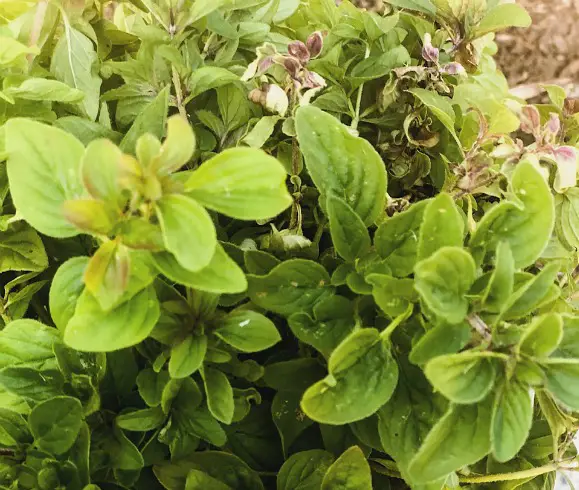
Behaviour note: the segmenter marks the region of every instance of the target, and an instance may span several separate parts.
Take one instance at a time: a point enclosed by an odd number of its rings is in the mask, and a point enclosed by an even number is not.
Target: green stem
[[[547,465],[517,472],[497,474],[474,476],[471,477],[467,476],[460,476],[458,480],[462,483],[488,483],[506,481],[511,481],[536,477],[548,473],[556,471],[559,467],[555,462]]]
[[[358,126],[360,118],[361,103],[364,85],[363,82],[358,89],[357,97],[356,102],[355,115],[352,121],[351,126],[352,129],[356,130]],[[370,48],[367,44],[365,54],[365,59],[369,58],[370,52]]]
[[[177,103],[177,107],[181,116],[187,119],[187,113],[185,107],[183,103],[183,92],[180,78],[178,73],[175,67],[173,65],[172,70],[172,78],[175,89]]]
[[[410,317],[413,311],[413,306],[411,303],[406,310],[406,311],[399,315],[389,324],[387,328],[380,333],[380,337],[385,340],[388,340],[397,327],[399,326],[406,320]]]

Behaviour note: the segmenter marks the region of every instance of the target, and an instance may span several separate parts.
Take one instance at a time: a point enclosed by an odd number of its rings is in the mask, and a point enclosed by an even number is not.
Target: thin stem
[[[173,65],[172,70],[172,78],[176,93],[177,107],[181,116],[187,119],[187,113],[185,107],[183,103],[183,92],[180,78],[178,73],[175,67]]]
[[[294,182],[294,194],[289,229],[301,232],[302,222],[301,206],[299,203],[299,197],[295,195],[298,194],[300,190],[298,186]],[[298,176],[300,172],[300,167],[301,157],[299,145],[295,135],[292,139],[292,154],[291,158],[292,172],[292,176]],[[298,95],[294,85],[291,92],[291,108],[292,114],[298,102]]]
[[[413,309],[413,305],[411,304],[407,307],[406,311],[399,315],[390,323],[386,329],[381,332],[380,337],[383,339],[388,340],[391,336],[395,329],[411,316]]]
[[[356,102],[355,115],[352,121],[351,126],[352,129],[356,130],[358,126],[360,118],[361,103],[364,85],[362,82],[358,89]],[[370,48],[367,44],[365,54],[365,59],[369,58],[370,52]]]
[[[539,467],[521,471],[509,473],[496,474],[476,476],[460,476],[458,480],[462,483],[486,483],[506,481],[511,481],[536,477],[544,474],[556,471],[560,468],[557,464],[552,463],[547,465]]]

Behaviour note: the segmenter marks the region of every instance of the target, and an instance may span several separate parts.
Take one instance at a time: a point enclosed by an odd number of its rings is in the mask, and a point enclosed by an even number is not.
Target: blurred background
[[[541,83],[555,83],[567,87],[570,97],[579,97],[579,0],[516,0],[530,12],[534,24],[527,30],[513,30],[502,33],[497,36],[499,46],[498,61],[516,95],[530,100],[539,97]]]
[[[513,93],[518,96],[533,102],[541,101],[543,95],[540,84],[559,84],[566,88],[570,97],[579,98],[579,0],[516,0],[529,11],[533,20],[532,26],[525,30],[517,29],[500,33],[496,38],[499,48],[497,59],[499,65],[507,77]],[[579,489],[579,473],[558,476],[557,490],[566,490]]]

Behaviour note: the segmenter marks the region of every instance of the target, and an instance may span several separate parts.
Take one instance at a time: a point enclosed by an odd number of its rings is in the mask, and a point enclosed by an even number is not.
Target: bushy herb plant
[[[526,27],[530,18],[518,5],[497,0],[387,0],[374,11],[360,10],[346,0],[0,0],[0,318],[0,488],[52,490],[224,490],[553,489],[556,470],[576,467],[578,460],[572,439],[579,425],[579,294],[576,287],[579,240],[579,190],[576,186],[579,127],[574,104],[559,87],[546,86],[551,102],[535,107],[509,96],[506,81],[493,62],[495,31],[511,26]]]

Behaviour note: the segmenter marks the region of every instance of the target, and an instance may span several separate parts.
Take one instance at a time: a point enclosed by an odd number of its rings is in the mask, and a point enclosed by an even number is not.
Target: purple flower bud
[[[434,47],[431,42],[431,38],[430,34],[426,33],[424,37],[424,42],[422,52],[422,56],[426,62],[437,63],[439,58],[439,49]]]
[[[270,56],[268,56],[258,61],[257,74],[255,75],[259,76],[265,73],[273,64],[273,58]]]
[[[540,115],[536,107],[531,105],[523,106],[520,117],[521,123],[521,130],[526,133],[531,134],[538,135],[540,128]]]
[[[311,71],[306,70],[303,85],[304,88],[311,88],[309,89],[325,87],[326,86],[326,82],[323,77],[316,73]]]
[[[441,68],[441,72],[446,74],[455,76],[458,75],[463,75],[467,74],[465,69],[461,64],[456,62],[452,62],[445,65]]]
[[[561,123],[560,119],[558,115],[554,113],[552,113],[551,112],[549,121],[545,124],[545,130],[555,136],[558,134],[561,128]]]
[[[296,79],[302,67],[299,61],[295,58],[291,56],[284,56],[283,59],[283,65],[285,69],[292,78]]]
[[[307,64],[310,58],[310,53],[307,47],[303,42],[299,41],[292,41],[288,46],[288,53],[299,60],[303,66],[304,65]]]
[[[555,156],[558,163],[563,164],[575,165],[577,157],[577,151],[574,147],[568,146],[562,146],[554,150]]]
[[[306,45],[309,51],[311,58],[316,58],[321,52],[323,48],[323,35],[320,31],[316,31],[310,35],[306,41]]]

